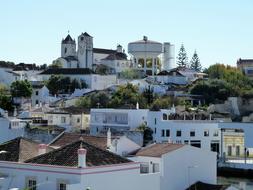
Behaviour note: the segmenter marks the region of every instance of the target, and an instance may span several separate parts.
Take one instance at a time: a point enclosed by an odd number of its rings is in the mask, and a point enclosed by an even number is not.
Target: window
[[[159,172],[159,164],[157,163],[153,163],[153,173]]]
[[[80,123],[80,118],[77,118],[77,123]]]
[[[66,183],[61,182],[60,184],[59,182],[58,190],[66,190],[67,188],[66,187]]]
[[[167,120],[167,114],[164,113],[163,116],[163,120]]]
[[[177,130],[176,132],[176,136],[179,137],[181,137],[182,132],[180,131],[182,130]]]
[[[237,145],[236,148],[236,156],[240,156],[240,146]]]
[[[147,163],[141,163],[140,166],[140,173],[149,173],[149,164]]]
[[[66,123],[66,117],[61,117],[61,123]]]
[[[217,130],[215,130],[213,134],[213,136],[218,136],[219,135],[219,131]]]
[[[67,49],[66,46],[64,52],[67,53]]]
[[[29,190],[37,190],[37,184],[36,179],[32,177],[33,178],[28,178],[27,181],[27,185],[26,185]]]
[[[39,100],[36,100],[35,103],[37,105],[39,105]]]
[[[37,97],[39,95],[39,91],[37,91],[35,93]]]
[[[227,154],[228,156],[232,156],[232,146],[228,146],[227,149]]]
[[[156,135],[156,128],[154,128],[154,132]]]
[[[195,131],[190,131],[190,135],[191,137],[195,137]]]
[[[168,128],[166,131],[166,137],[169,137],[170,135],[170,130]]]
[[[209,136],[209,130],[204,130],[204,136],[207,137]]]
[[[157,124],[157,118],[154,119],[155,125]]]
[[[67,188],[67,184],[68,184],[66,180],[58,179],[57,182],[57,190],[66,190]]]
[[[165,135],[165,130],[162,130],[161,132],[161,136],[164,137]]]
[[[190,141],[191,146],[198,147],[196,148],[201,148],[201,141],[199,140],[192,140],[194,141]]]
[[[184,141],[185,144],[189,144],[189,141],[187,140]]]

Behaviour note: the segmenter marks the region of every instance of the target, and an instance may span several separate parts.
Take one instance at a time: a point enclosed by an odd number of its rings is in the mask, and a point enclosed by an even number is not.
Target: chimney
[[[45,144],[39,144],[38,153],[38,155],[41,155],[46,153],[47,145]]]
[[[85,168],[86,166],[86,158],[87,150],[83,148],[82,149],[82,145],[78,150],[78,167],[81,168]]]
[[[137,101],[136,106],[137,111],[139,108],[139,103]]]
[[[13,116],[16,117],[17,115],[17,108],[15,106]]]
[[[112,144],[111,139],[111,134],[110,127],[107,132],[107,148],[110,148]]]

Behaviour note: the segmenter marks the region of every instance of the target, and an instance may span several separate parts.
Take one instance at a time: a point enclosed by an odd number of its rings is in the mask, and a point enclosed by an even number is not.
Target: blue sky
[[[146,35],[152,40],[163,42],[167,41],[175,44],[177,53],[182,42],[184,44],[190,59],[196,48],[204,68],[217,62],[234,65],[236,61],[239,57],[246,58],[253,58],[253,13],[252,9],[253,5],[253,1],[249,0],[211,0],[207,1],[199,0],[110,0],[10,0],[0,2],[0,35],[0,60],[13,61],[16,63],[22,62],[43,64],[44,63],[50,64],[53,60],[60,56],[60,43],[62,38],[66,36],[69,30],[72,37],[76,38],[82,32],[87,32],[94,37],[94,47],[114,49],[117,44],[122,44],[126,50],[128,42],[141,39],[143,35]]]

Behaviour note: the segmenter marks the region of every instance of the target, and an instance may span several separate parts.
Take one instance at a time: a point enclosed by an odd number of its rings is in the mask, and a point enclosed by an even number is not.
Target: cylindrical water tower
[[[145,74],[149,75],[153,75],[157,73],[159,69],[160,66],[158,65],[160,64],[158,56],[163,52],[162,50],[162,43],[157,42],[149,40],[148,39],[145,35],[142,40],[137,41],[129,43],[128,46],[128,53],[132,55],[135,64],[138,69],[144,71]]]
[[[168,42],[164,42],[163,47],[163,53],[161,58],[162,60],[162,70],[170,70],[176,67],[175,64],[175,46],[172,44]]]

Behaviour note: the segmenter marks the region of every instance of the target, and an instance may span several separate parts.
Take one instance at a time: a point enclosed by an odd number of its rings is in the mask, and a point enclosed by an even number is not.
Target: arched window
[[[167,119],[167,114],[163,113],[163,120],[167,120],[168,118]]]
[[[67,49],[66,46],[64,51],[66,52],[64,53],[67,53]]]

